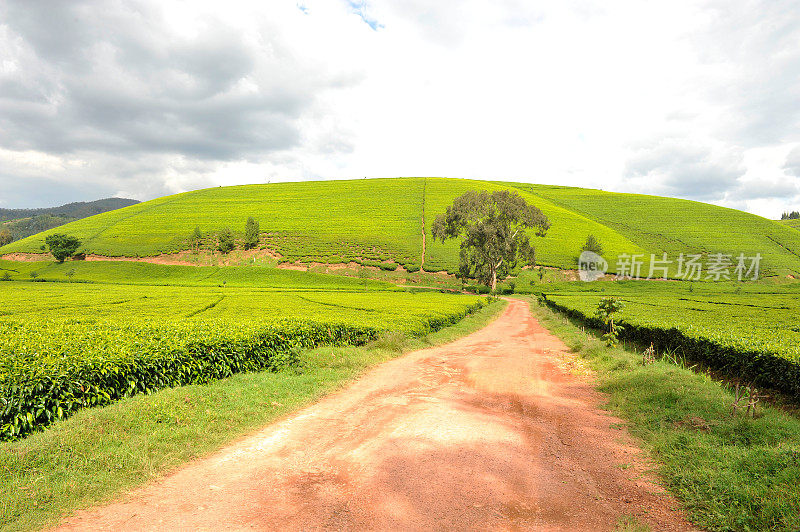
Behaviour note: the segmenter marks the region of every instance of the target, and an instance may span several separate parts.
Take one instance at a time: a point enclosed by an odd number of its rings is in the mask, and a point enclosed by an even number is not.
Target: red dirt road
[[[634,515],[657,530],[690,530],[673,500],[643,473],[646,461],[624,430],[612,428],[619,421],[596,408],[602,398],[587,381],[562,369],[566,347],[537,323],[525,302],[513,301],[499,318],[484,329],[448,345],[416,352],[377,367],[351,386],[235,444],[128,495],[110,506],[79,512],[61,524],[64,530],[318,530],[322,529],[419,530],[442,529],[543,530],[613,530],[621,515]]]

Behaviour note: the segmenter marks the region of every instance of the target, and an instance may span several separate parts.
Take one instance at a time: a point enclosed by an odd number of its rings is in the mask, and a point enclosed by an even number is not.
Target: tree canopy
[[[51,253],[59,263],[64,262],[65,259],[73,256],[81,245],[81,241],[75,237],[57,233],[53,233],[45,238],[45,242],[49,248]]]
[[[469,191],[456,198],[446,211],[435,219],[432,229],[433,237],[443,242],[450,238],[462,238],[459,266],[461,276],[475,277],[495,291],[498,278],[505,278],[520,261],[531,266],[535,264],[535,248],[531,245],[528,230],[534,230],[536,236],[544,237],[550,226],[548,219],[536,206],[529,205],[518,193],[504,190],[491,193],[484,191]]]

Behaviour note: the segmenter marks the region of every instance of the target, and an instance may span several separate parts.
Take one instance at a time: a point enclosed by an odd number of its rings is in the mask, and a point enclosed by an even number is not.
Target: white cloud
[[[0,6],[0,111],[0,145],[7,150],[86,160],[81,176],[100,190],[114,190],[141,198],[206,185],[300,179],[416,175],[509,179],[678,195],[738,207],[774,217],[773,209],[796,208],[788,152],[799,143],[800,13],[787,1],[644,3],[627,0],[594,3],[578,0],[535,5],[521,0],[468,0],[457,5],[419,0],[305,0],[301,2],[150,2],[89,4],[67,3],[36,10],[27,2],[6,2]],[[67,168],[41,175],[66,184],[76,173]]]

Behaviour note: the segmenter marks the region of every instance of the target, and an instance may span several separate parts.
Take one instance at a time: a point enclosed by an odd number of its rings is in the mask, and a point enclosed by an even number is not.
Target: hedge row
[[[800,398],[800,364],[782,357],[777,353],[745,349],[723,344],[701,336],[691,336],[676,327],[665,328],[632,324],[620,319],[621,326],[619,337],[646,345],[652,343],[657,350],[664,351],[668,350],[681,353],[689,359],[706,364],[710,367],[724,372],[732,377],[751,382],[757,385],[779,390],[796,398]],[[604,323],[595,316],[586,314],[582,311],[564,306],[548,299],[546,295],[541,295],[540,299],[549,307],[594,328],[602,328]]]
[[[162,345],[144,343],[137,352],[137,342],[132,341],[129,356],[107,359],[71,353],[58,355],[54,364],[52,359],[37,365],[35,357],[22,355],[16,363],[0,368],[0,440],[16,439],[56,420],[65,418],[84,407],[105,405],[125,397],[181,385],[206,383],[241,372],[278,369],[296,362],[298,349],[324,345],[361,345],[376,337],[379,331],[375,328],[331,325],[302,322],[294,322],[268,326],[248,333],[188,338],[184,342],[173,343],[165,350]]]

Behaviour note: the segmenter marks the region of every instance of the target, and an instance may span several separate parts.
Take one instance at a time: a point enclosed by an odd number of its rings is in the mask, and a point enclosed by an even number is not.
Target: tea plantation
[[[562,268],[575,268],[582,244],[591,233],[602,243],[611,271],[615,271],[619,254],[668,255],[674,259],[679,253],[763,255],[762,271],[770,276],[800,275],[800,234],[794,228],[747,213],[685,200],[566,187],[438,178],[399,178],[287,183],[212,188],[168,196],[68,224],[0,248],[0,253],[41,253],[45,237],[51,232],[66,232],[83,240],[83,252],[109,256],[149,256],[189,249],[188,235],[197,227],[207,236],[206,247],[213,247],[213,235],[227,226],[240,238],[249,215],[260,223],[262,247],[279,254],[279,261],[337,263],[353,261],[392,268],[401,265],[413,271],[423,263],[423,218],[426,231],[424,266],[427,271],[457,270],[457,244],[434,242],[429,231],[434,220],[455,197],[470,189],[492,190],[513,189],[542,210],[553,224],[546,238],[534,238],[539,264]]]
[[[652,342],[658,350],[705,363],[715,369],[722,370],[738,380],[777,389],[800,398],[800,327],[796,318],[800,313],[800,284],[774,285],[737,283],[692,283],[641,281],[577,283],[555,285],[542,289],[542,294],[548,305],[595,327],[602,325],[595,315],[598,303],[602,297],[615,297],[624,303],[624,309],[618,318],[622,328],[620,337],[647,345]]]
[[[347,291],[347,278],[335,291],[293,289],[285,292],[273,287],[260,288],[153,286],[68,283],[4,282],[0,296],[0,394],[0,439],[17,438],[85,407],[103,405],[128,396],[186,384],[204,383],[240,372],[281,368],[296,362],[297,349],[323,345],[360,345],[375,338],[383,331],[399,331],[412,336],[419,336],[456,322],[484,303],[478,296],[390,291]]]
[[[800,219],[790,219],[786,220],[781,220],[780,223],[789,227],[800,230]]]

